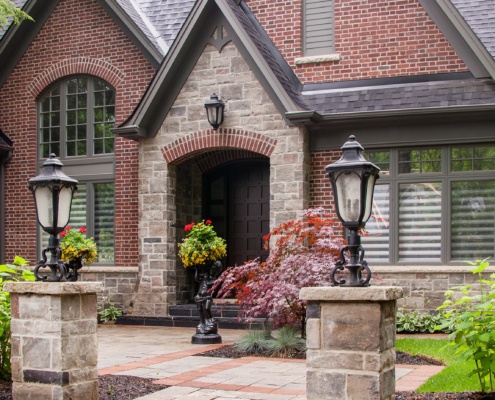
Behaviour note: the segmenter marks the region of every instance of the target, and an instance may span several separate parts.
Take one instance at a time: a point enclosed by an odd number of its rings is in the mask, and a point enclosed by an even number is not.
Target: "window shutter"
[[[305,56],[313,56],[330,54],[334,52],[334,13],[333,0],[305,0],[303,13],[304,37],[304,50]]]

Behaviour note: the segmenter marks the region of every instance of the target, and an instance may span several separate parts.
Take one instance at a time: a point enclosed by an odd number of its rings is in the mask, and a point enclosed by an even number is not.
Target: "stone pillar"
[[[103,292],[103,284],[99,282],[72,282],[68,283],[46,282],[9,282],[4,285],[4,290],[10,292],[11,300],[12,377],[13,383],[13,399],[61,400],[65,399],[78,400],[94,400],[98,399],[97,299],[97,293]]]
[[[374,287],[326,287],[302,288],[300,298],[308,301],[307,316],[307,399],[336,400],[364,399],[369,400],[393,400],[395,390],[395,343],[396,321],[396,299],[402,298],[402,288],[385,286]]]

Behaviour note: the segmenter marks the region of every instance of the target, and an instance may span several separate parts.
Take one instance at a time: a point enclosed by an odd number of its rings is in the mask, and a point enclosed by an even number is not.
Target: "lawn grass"
[[[477,376],[468,377],[467,375],[475,368],[474,362],[467,362],[460,359],[454,352],[452,348],[441,349],[450,341],[446,339],[433,339],[399,338],[396,343],[396,349],[414,355],[422,355],[442,361],[446,365],[443,370],[429,379],[415,391],[420,392],[458,392],[481,391]]]

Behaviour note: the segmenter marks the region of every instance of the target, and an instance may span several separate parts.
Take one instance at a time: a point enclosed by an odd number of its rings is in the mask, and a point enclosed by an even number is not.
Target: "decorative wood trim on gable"
[[[232,39],[222,24],[219,24],[211,36],[207,41],[207,43],[212,45],[220,52],[226,44],[233,40]]]
[[[267,157],[270,157],[274,150],[277,143],[277,140],[258,133],[236,129],[221,129],[215,130],[208,130],[195,132],[177,140],[165,146],[161,150],[165,161],[169,164],[177,165],[196,156],[213,150],[230,149],[239,149],[248,150]]]
[[[124,79],[124,73],[114,66],[102,60],[83,57],[77,57],[63,60],[53,65],[34,78],[34,80],[28,85],[27,90],[33,97],[37,98],[45,88],[60,78],[77,74],[87,74],[95,76],[105,80],[116,89],[120,86]]]

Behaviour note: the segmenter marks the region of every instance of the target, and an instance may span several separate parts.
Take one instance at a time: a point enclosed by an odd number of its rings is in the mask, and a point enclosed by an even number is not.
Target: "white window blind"
[[[437,262],[441,261],[441,223],[442,218],[441,211],[441,183],[431,182],[429,183],[411,183],[399,185],[399,261],[416,262]]]
[[[389,261],[389,202],[389,184],[375,185],[373,204],[372,214],[366,225],[366,234],[362,238],[363,247],[365,250],[365,259],[371,263],[388,263]]]

